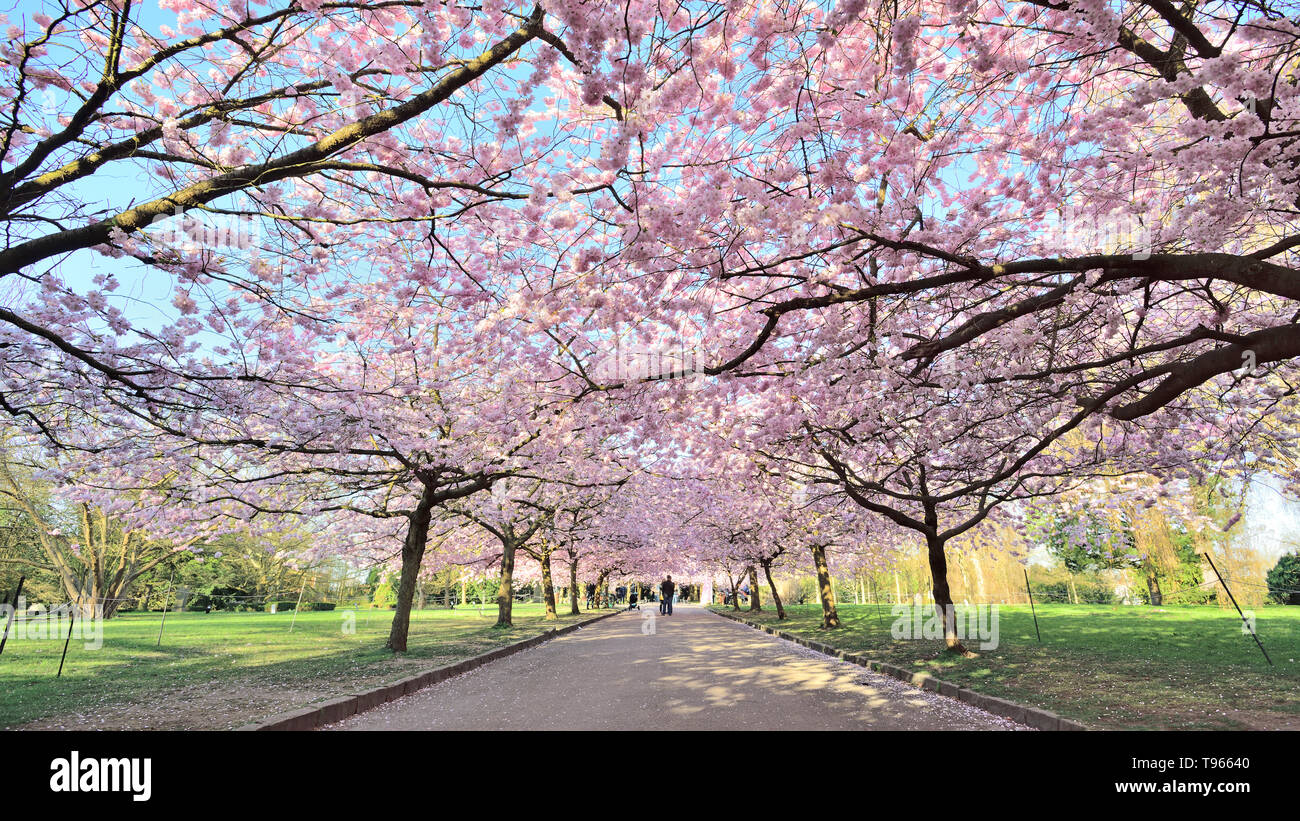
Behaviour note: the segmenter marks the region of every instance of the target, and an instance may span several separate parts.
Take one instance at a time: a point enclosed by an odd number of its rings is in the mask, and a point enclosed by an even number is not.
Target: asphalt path
[[[1027,728],[952,699],[921,690],[720,617],[696,607],[678,605],[673,616],[659,616],[654,603],[642,610],[619,614],[325,728],[353,730],[1011,730]]]

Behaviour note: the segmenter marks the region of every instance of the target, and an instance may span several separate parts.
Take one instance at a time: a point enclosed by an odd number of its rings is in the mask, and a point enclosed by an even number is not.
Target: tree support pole
[[[56,678],[60,677],[63,669],[75,621],[75,612],[70,607],[70,618],[69,629],[62,655],[58,672]]]
[[[1269,665],[1273,666],[1272,662],[1260,640],[1239,606],[1225,581],[1217,569],[1207,551],[1204,556],[1209,563],[1240,616],[1244,625],[1261,651]]]
[[[160,646],[171,596],[172,588],[172,582],[174,578],[174,568],[169,577],[168,591],[165,597],[163,613],[158,638],[156,643],[156,647]]]
[[[305,573],[301,584],[298,598],[295,607],[294,613],[291,619],[291,624],[289,632],[292,632],[296,621],[296,617],[299,611],[305,585],[306,578]]]
[[[1042,641],[1033,600],[1032,595],[1032,591],[1027,573],[1027,568],[1022,568],[1024,572],[1027,592],[1033,616],[1037,638],[1040,643]]]
[[[2,654],[12,625],[16,617],[16,610],[18,602],[25,579],[25,576],[21,576],[14,594],[10,612],[6,621],[3,637],[0,637],[0,654]]]

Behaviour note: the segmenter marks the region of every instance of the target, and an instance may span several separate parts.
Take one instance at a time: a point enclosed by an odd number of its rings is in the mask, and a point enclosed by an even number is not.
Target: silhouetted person
[[[664,581],[660,583],[660,610],[661,614],[672,615],[675,585],[671,578],[671,575],[667,575]]]

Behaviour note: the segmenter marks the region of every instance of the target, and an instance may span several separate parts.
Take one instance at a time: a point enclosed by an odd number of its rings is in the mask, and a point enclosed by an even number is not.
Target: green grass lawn
[[[226,729],[325,699],[388,683],[419,671],[454,662],[596,614],[545,622],[542,604],[515,604],[512,630],[495,630],[496,606],[414,612],[406,654],[396,655],[384,649],[393,611],[357,610],[354,633],[344,632],[344,611],[300,612],[290,633],[291,613],[172,613],[167,616],[161,647],[157,647],[161,613],[124,614],[103,623],[102,648],[88,649],[74,636],[61,678],[56,678],[64,638],[25,640],[11,637],[0,658],[0,727],[91,729]]]
[[[1237,612],[1213,607],[1176,606],[1152,607],[1050,604],[1037,606],[1042,643],[1037,640],[1028,605],[1002,605],[999,610],[999,645],[970,660],[943,652],[942,641],[892,639],[890,606],[840,605],[841,630],[820,630],[820,604],[787,607],[789,618],[778,626],[784,630],[901,667],[929,672],[939,678],[979,692],[1054,711],[1092,727],[1115,729],[1300,729],[1300,606],[1256,608],[1256,629],[1275,666],[1270,667],[1249,635],[1243,635]],[[776,626],[776,612],[765,601],[766,609],[758,615],[742,609],[742,617]]]

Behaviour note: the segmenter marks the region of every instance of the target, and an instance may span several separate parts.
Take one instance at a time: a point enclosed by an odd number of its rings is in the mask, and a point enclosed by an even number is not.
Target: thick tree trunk
[[[761,611],[762,609],[760,597],[760,589],[756,569],[752,564],[748,569],[748,573],[750,585],[751,595],[749,610],[752,612]]]
[[[1153,571],[1149,571],[1147,575],[1147,583],[1149,594],[1150,602],[1152,606],[1161,606],[1163,603],[1163,596],[1158,577]]]
[[[406,652],[411,608],[415,597],[418,577],[427,543],[435,492],[429,487],[424,485],[418,505],[410,516],[407,535],[402,550],[402,566],[396,608],[386,646],[395,651]]]
[[[516,545],[511,541],[505,541],[503,545],[503,551],[497,600],[499,613],[495,627],[502,628],[512,627],[513,582],[513,573],[515,562]]]
[[[737,579],[733,577],[728,572],[728,578],[731,584],[731,597],[734,611],[740,612],[739,597],[739,583]]]
[[[579,593],[578,568],[576,559],[570,557],[569,566],[569,578],[570,602],[571,606],[570,615],[580,615],[579,602]]]
[[[945,646],[948,651],[968,656],[975,656],[959,640],[956,629],[956,616],[947,579],[947,564],[944,540],[936,536],[926,535],[929,566],[932,576],[932,592],[936,614],[943,622]]]
[[[772,593],[779,620],[784,620],[786,617],[782,601],[771,573],[771,562],[764,562],[762,565],[769,587]]]
[[[827,560],[824,545],[813,545],[812,550],[817,575],[819,596],[823,611],[823,622],[822,627],[828,629],[839,628],[841,624],[834,601],[832,581]]]
[[[543,591],[545,606],[545,612],[544,619],[549,620],[554,620],[558,618],[557,612],[556,595],[552,575],[551,552],[542,553],[541,564]]]

